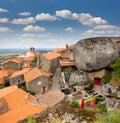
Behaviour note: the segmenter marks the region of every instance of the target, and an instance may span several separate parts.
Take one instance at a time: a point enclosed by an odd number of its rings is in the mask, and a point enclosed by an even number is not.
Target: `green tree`
[[[71,106],[75,107],[79,107],[79,102],[75,100],[72,100],[70,103]]]
[[[29,117],[27,123],[36,123],[36,121],[33,117]]]
[[[31,61],[35,63],[37,62],[37,56],[34,56],[33,60]]]
[[[10,86],[10,84],[9,80],[5,80],[4,85],[4,87],[6,87]]]
[[[114,75],[113,79],[116,81],[119,81],[120,79],[120,58],[118,58],[115,63],[110,65],[110,66],[113,70],[114,71]]]
[[[109,83],[111,81],[112,77],[111,75],[106,75],[102,77],[102,82],[105,84]]]
[[[118,109],[116,110],[110,114],[109,114],[106,116],[98,118],[95,123],[120,123],[120,109]]]
[[[92,88],[94,87],[94,81],[90,80],[89,86]]]

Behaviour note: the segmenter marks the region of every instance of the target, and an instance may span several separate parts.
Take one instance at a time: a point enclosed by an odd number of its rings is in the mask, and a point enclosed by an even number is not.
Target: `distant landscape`
[[[24,52],[29,51],[29,49],[0,49],[0,63],[5,59],[12,56],[16,56]],[[42,49],[36,49],[37,52],[42,52],[40,53],[44,52],[47,52],[53,50],[53,48],[42,48],[44,49],[40,48]]]

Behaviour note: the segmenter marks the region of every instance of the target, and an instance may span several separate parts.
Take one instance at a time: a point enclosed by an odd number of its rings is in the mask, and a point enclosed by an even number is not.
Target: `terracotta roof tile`
[[[60,52],[65,50],[67,48],[59,48],[52,51],[53,52],[60,53]]]
[[[50,77],[52,74],[48,72],[47,72],[42,68],[36,68],[38,67],[31,69],[29,72],[25,73],[24,77],[26,82],[30,82],[35,79],[41,76],[45,76]]]
[[[13,110],[6,113],[0,116],[0,123],[17,123],[18,121],[23,119],[34,114],[39,113],[45,109],[45,108],[38,106],[34,106],[28,103],[28,104],[22,106]]]
[[[12,62],[20,63],[21,61],[21,59],[17,57],[12,57],[14,58],[10,58],[5,60],[0,64],[4,64],[11,61]]]
[[[0,90],[0,98],[7,95],[8,94],[13,92],[18,89],[16,86],[12,86],[8,87],[5,88],[1,89]]]
[[[21,60],[23,61],[26,62],[24,61],[31,62],[34,58],[34,56],[27,56],[29,57],[25,57]]]
[[[17,123],[17,121],[21,120],[27,117],[36,113],[38,113],[44,110],[46,108],[39,106],[34,106],[30,104],[27,98],[27,93],[21,89],[14,86],[10,86],[12,87],[3,88],[5,89],[0,89],[0,98],[3,97],[4,97],[7,103],[10,110],[7,112],[1,115],[0,116],[0,123]],[[33,96],[29,96],[32,97],[29,99],[33,99]]]
[[[18,77],[16,76],[23,75],[30,70],[30,68],[26,68],[28,69],[24,69],[19,71],[14,72],[10,77],[11,78]]]
[[[0,70],[0,78],[3,78],[4,76],[8,76],[8,70]]]
[[[63,66],[75,66],[75,62],[73,61],[60,61],[60,65]]]
[[[50,60],[60,57],[60,54],[55,52],[50,52],[42,54],[42,55],[48,59],[49,60]]]
[[[9,76],[8,75],[8,70],[0,70],[0,84],[3,84],[3,77]]]

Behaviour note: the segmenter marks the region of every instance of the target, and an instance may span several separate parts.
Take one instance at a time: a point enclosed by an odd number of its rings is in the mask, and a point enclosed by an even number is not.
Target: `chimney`
[[[67,51],[69,47],[67,43],[66,46]]]

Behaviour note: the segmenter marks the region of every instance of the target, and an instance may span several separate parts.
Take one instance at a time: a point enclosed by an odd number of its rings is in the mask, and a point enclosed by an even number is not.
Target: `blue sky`
[[[28,48],[32,46],[36,48],[50,48],[65,47],[66,44],[71,44],[75,43],[81,39],[90,37],[103,36],[120,36],[120,13],[119,15],[120,9],[120,1],[118,0],[0,0],[0,43],[1,41],[0,49],[5,48]]]

